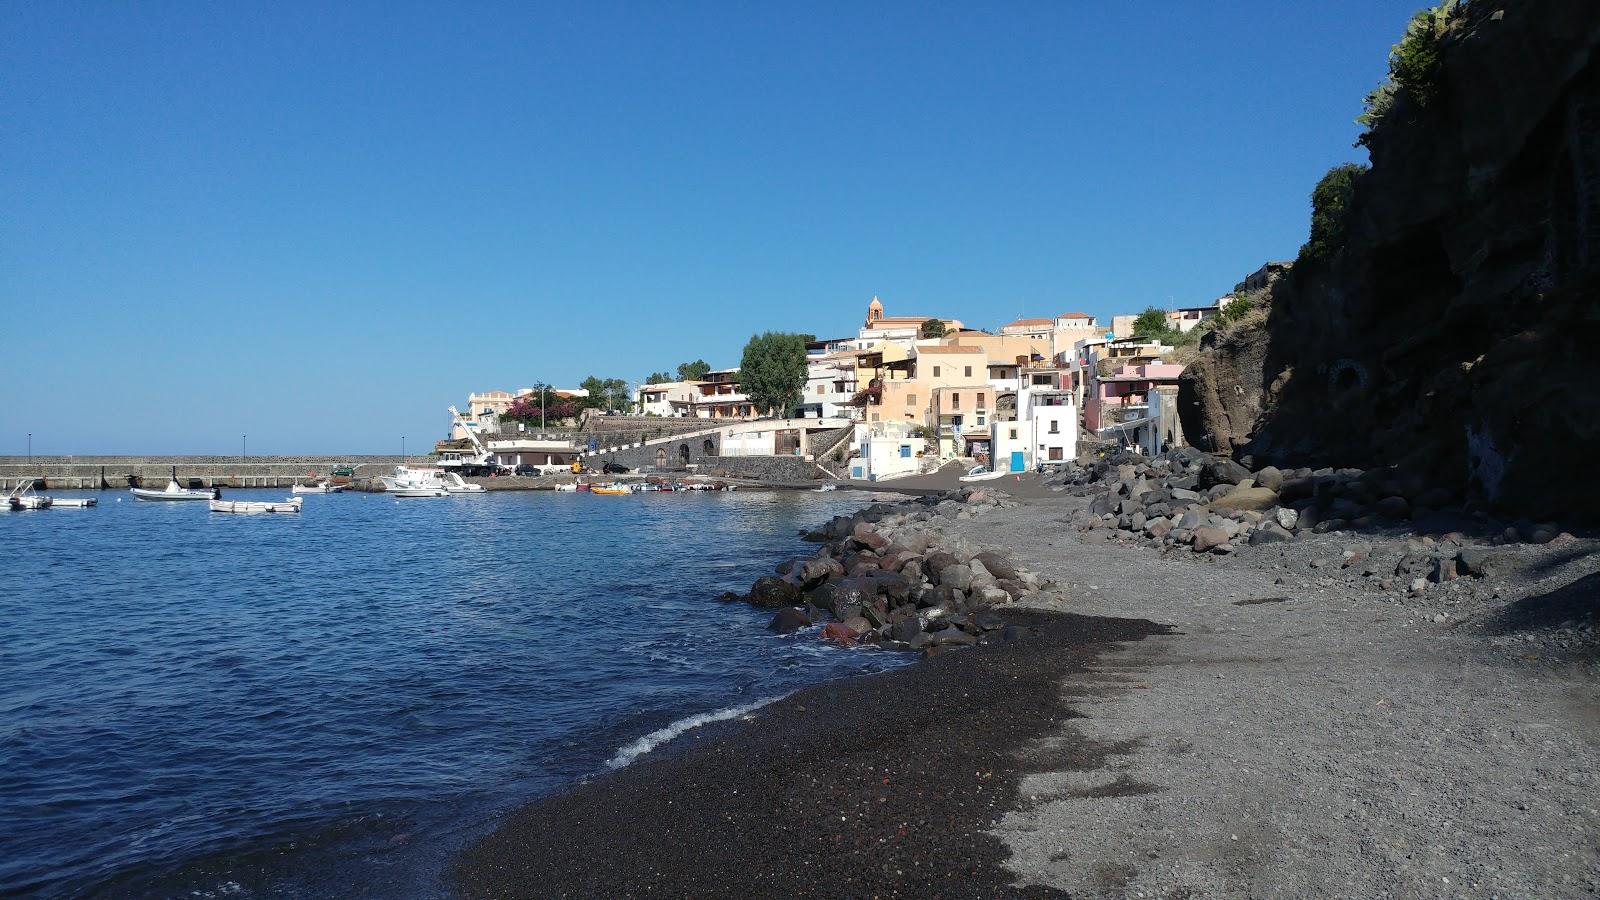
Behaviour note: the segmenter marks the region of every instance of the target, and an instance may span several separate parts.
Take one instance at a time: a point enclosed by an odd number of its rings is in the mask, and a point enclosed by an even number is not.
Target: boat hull
[[[283,502],[211,500],[209,504],[211,512],[242,514],[292,513],[300,512],[303,501],[297,497]]]
[[[160,491],[137,488],[131,488],[130,491],[136,499],[151,501],[207,501],[213,499],[213,494],[209,491],[182,490],[176,491]]]

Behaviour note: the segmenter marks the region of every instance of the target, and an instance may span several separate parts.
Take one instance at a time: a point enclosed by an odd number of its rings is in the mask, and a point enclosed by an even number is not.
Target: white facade
[[[1069,403],[1061,405],[1044,405],[1035,403],[1031,408],[1031,417],[1033,444],[1033,461],[1035,465],[1062,464],[1075,458],[1078,426],[1077,407]]]
[[[808,359],[808,376],[799,410],[800,415],[809,418],[858,418],[861,411],[849,403],[858,389],[854,355],[839,356],[831,355]]]
[[[654,415],[666,417],[681,416],[686,405],[692,405],[693,400],[699,395],[698,382],[667,382],[663,383],[640,385],[636,390],[634,398],[640,415]]]
[[[991,470],[1026,472],[1033,466],[1033,423],[1025,420],[1004,422],[991,423]]]
[[[856,425],[855,442],[859,449],[859,456],[851,461],[851,479],[875,481],[911,475],[919,471],[921,464],[920,454],[925,446],[924,438],[912,436],[912,428],[900,423],[877,423],[873,425],[861,424]]]

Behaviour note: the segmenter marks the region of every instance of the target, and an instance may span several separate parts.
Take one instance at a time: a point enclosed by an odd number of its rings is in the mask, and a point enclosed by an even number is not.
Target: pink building
[[[1113,370],[1109,376],[1097,377],[1092,368],[1087,370],[1091,376],[1083,406],[1084,424],[1088,430],[1097,432],[1106,426],[1147,416],[1150,391],[1163,387],[1175,388],[1183,369],[1180,365],[1155,363],[1142,365],[1121,366]]]

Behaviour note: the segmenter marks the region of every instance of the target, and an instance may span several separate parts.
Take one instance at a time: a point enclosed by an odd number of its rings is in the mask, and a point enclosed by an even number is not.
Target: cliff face
[[[1587,0],[1531,0],[1503,8],[1474,2],[1442,41],[1439,93],[1422,109],[1403,98],[1369,139],[1373,167],[1357,180],[1348,211],[1346,244],[1329,261],[1300,265],[1272,288],[1272,315],[1261,327],[1220,336],[1185,373],[1179,394],[1186,435],[1203,450],[1251,457],[1254,463],[1369,467],[1390,464],[1459,495],[1519,516],[1600,519],[1600,479],[1564,476],[1600,452],[1600,60],[1600,7]]]

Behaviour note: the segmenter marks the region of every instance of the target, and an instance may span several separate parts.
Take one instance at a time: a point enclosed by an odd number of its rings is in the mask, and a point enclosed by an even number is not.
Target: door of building
[[[1010,471],[1015,472],[1021,472],[1025,470],[1024,451],[1012,451],[1011,456]]]

